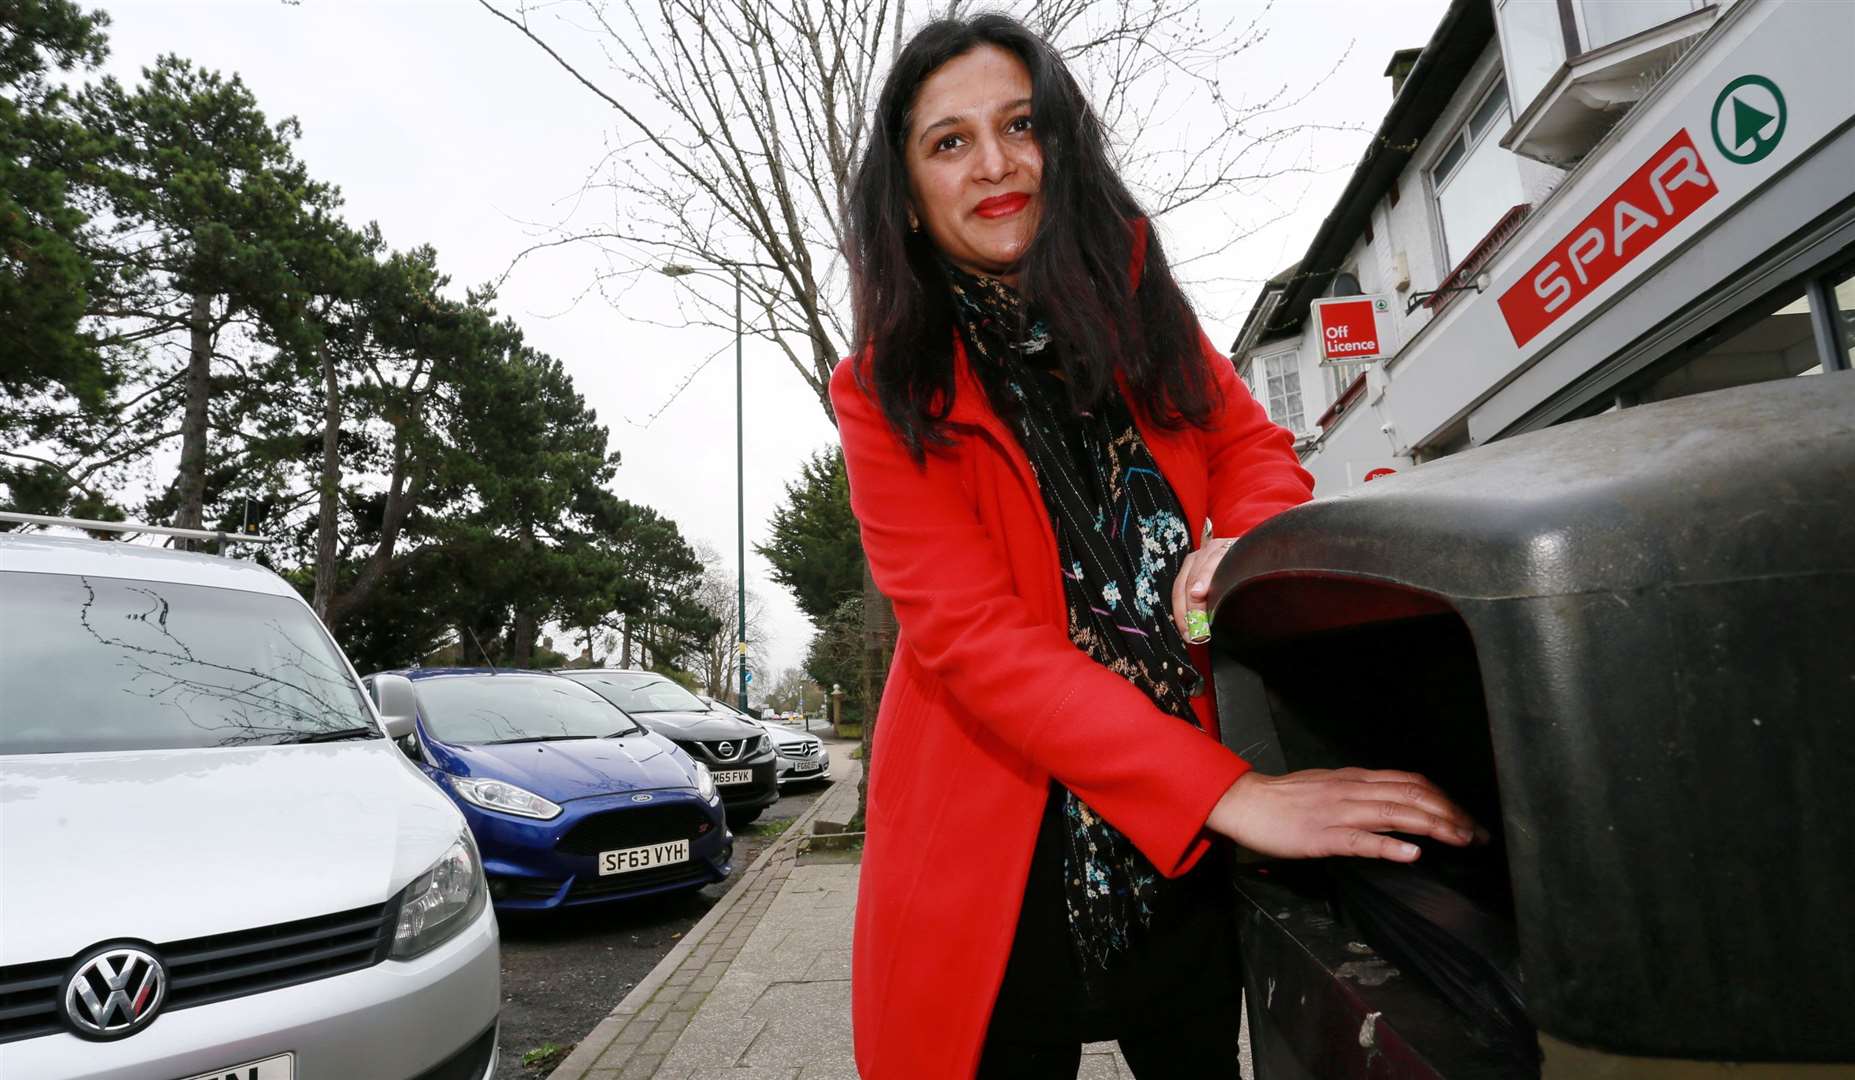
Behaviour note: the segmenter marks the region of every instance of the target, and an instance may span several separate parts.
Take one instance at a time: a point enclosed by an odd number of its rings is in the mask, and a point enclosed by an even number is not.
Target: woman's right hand
[[[1239,778],[1217,802],[1206,822],[1208,828],[1259,854],[1281,858],[1309,858],[1344,855],[1412,862],[1420,856],[1418,846],[1382,834],[1392,832],[1429,837],[1460,847],[1488,837],[1470,816],[1421,775],[1405,772],[1348,768],[1335,770],[1306,770],[1273,777],[1252,771]]]

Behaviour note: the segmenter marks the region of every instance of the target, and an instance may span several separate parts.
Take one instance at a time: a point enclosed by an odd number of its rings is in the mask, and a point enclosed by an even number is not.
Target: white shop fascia
[[[1614,122],[1568,173],[1513,154],[1523,197],[1465,257],[1453,258],[1435,187],[1454,140],[1466,137],[1492,86],[1538,86],[1539,78],[1502,67],[1504,49],[1487,24],[1492,14],[1505,34],[1514,0],[1483,9],[1457,4],[1425,54],[1449,31],[1458,55],[1475,47],[1476,19],[1488,40],[1458,79],[1451,99],[1403,162],[1390,198],[1378,196],[1341,266],[1316,267],[1307,260],[1266,289],[1232,354],[1259,397],[1268,401],[1270,357],[1295,356],[1304,388],[1300,448],[1321,495],[1503,436],[1606,410],[1750,381],[1847,369],[1855,317],[1855,105],[1855,5],[1749,0],[1677,16],[1689,44],[1671,52],[1667,24],[1582,54],[1551,77],[1499,139],[1528,153],[1578,149],[1577,80],[1598,72],[1616,85],[1631,46],[1663,66],[1621,122]],[[1318,323],[1301,308],[1313,287],[1331,296],[1351,291],[1392,300],[1397,350],[1378,363],[1322,368]],[[1407,300],[1439,286],[1452,289],[1416,306]],[[1492,162],[1499,155],[1478,137],[1472,144]],[[1309,250],[1335,249],[1330,235]]]

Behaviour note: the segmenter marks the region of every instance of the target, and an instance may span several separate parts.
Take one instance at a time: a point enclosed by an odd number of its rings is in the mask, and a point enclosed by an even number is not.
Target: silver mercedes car
[[[251,562],[118,543],[0,534],[0,1078],[115,1080],[306,1080],[310,1078],[481,1080],[493,1074],[500,1000],[497,932],[475,843],[456,807],[406,760],[387,735],[410,725],[411,704],[384,698],[377,712],[339,648],[287,582]]]

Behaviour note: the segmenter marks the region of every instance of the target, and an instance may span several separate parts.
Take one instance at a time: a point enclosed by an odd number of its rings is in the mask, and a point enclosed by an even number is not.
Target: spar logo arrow
[[[1785,130],[1788,112],[1784,96],[1773,81],[1761,75],[1744,75],[1727,84],[1716,99],[1712,115],[1712,134],[1714,143],[1724,157],[1735,164],[1751,164],[1763,160],[1776,148]]]

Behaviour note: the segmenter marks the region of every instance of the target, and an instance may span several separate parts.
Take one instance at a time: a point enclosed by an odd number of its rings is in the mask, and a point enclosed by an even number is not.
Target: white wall
[[[1671,317],[1692,311],[1695,298],[1720,296],[1753,260],[1772,257],[1771,244],[1797,232],[1847,199],[1849,143],[1844,134],[1855,117],[1855,71],[1837,33],[1847,20],[1834,6],[1771,2],[1737,5],[1569,177],[1518,163],[1526,190],[1540,193],[1536,211],[1486,267],[1493,283],[1488,295],[1459,295],[1389,363],[1374,367],[1368,394],[1303,455],[1325,495],[1357,482],[1362,464],[1404,448],[1427,459],[1491,438]],[[1588,293],[1549,329],[1518,342],[1497,304],[1597,206],[1682,131],[1695,138],[1715,195],[1668,226],[1667,235]],[[1732,164],[1711,155],[1705,139],[1723,82],[1744,72],[1781,71],[1792,109],[1782,144],[1756,163]],[[1667,392],[1696,389],[1721,366],[1785,376],[1805,363],[1800,331],[1767,322],[1757,343],[1739,342],[1691,368]],[[1423,142],[1404,177],[1400,211],[1412,204],[1439,142],[1480,84],[1470,81],[1450,113]],[[1422,237],[1400,234],[1415,265]],[[1413,268],[1413,288],[1432,287]],[[1423,322],[1421,311],[1406,326]]]
[[[1408,345],[1435,315],[1423,306],[1406,315],[1409,293],[1435,289],[1449,271],[1429,176],[1430,168],[1500,70],[1501,57],[1497,41],[1491,41],[1460,84],[1452,101],[1419,143],[1396,182],[1397,204],[1386,194],[1371,208],[1372,242],[1359,235],[1340,264],[1332,268],[1355,272],[1363,292],[1390,297],[1398,343]],[[1394,455],[1391,437],[1377,430],[1379,425],[1355,414],[1374,412],[1370,392],[1356,402],[1323,438],[1314,423],[1342,389],[1320,364],[1317,327],[1308,319],[1298,342],[1307,432],[1321,439],[1305,463],[1317,477],[1317,495],[1357,485],[1364,473],[1379,467],[1407,467],[1411,460]],[[1526,201],[1535,205],[1554,189],[1565,174],[1560,170],[1508,153]],[[1252,348],[1251,357],[1277,352],[1286,342],[1280,339]]]

